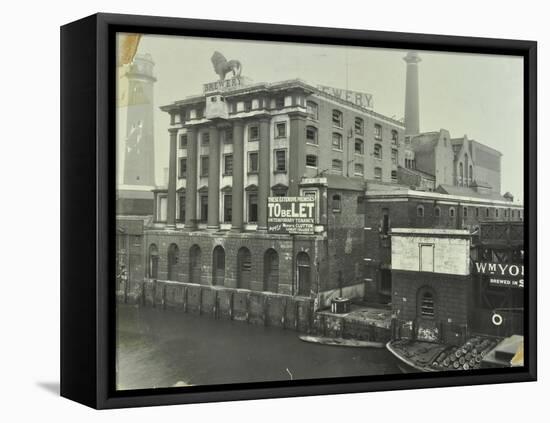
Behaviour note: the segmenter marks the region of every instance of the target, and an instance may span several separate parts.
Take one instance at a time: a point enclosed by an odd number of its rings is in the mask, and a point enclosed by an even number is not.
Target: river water
[[[179,312],[125,305],[118,305],[117,310],[117,390],[179,386],[270,381],[400,373],[396,360],[386,349],[378,349],[328,346],[309,343],[299,340],[297,332],[278,328],[253,325],[235,321],[215,320],[207,316],[196,316]]]

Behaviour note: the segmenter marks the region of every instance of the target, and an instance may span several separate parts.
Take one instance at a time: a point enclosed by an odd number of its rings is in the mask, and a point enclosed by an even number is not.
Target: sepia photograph
[[[116,45],[116,218],[116,274],[110,289],[116,291],[115,382],[117,391],[440,372],[474,372],[497,368],[503,371],[524,366],[525,299],[524,244],[524,60],[522,56],[230,39],[117,32]]]

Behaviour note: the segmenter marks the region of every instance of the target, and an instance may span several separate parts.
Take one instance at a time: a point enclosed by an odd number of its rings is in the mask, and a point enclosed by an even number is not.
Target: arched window
[[[151,244],[149,248],[149,261],[148,274],[149,278],[153,279],[157,279],[158,277],[158,270],[159,256],[158,249],[156,245],[157,244]]]
[[[335,131],[332,135],[332,148],[338,150],[342,150],[343,148],[343,139],[341,134],[336,132]]]
[[[355,132],[357,134],[358,134],[362,135],[364,132],[364,122],[362,118],[356,116],[354,124]]]
[[[202,263],[201,250],[199,246],[195,244],[190,248],[189,257],[189,281],[192,283],[200,284],[201,279],[202,267]]]
[[[222,246],[219,245],[214,248],[212,258],[212,285],[224,286],[225,268],[225,252]]]
[[[342,126],[343,128],[343,116],[342,112],[336,109],[333,109],[332,114],[332,121],[333,125],[341,128]]]
[[[316,120],[318,119],[318,104],[312,101],[307,101],[306,105],[307,107],[307,113],[309,118]]]
[[[177,267],[179,259],[179,249],[176,244],[172,243],[168,248],[167,261],[168,261],[167,266],[167,280],[177,280]]]
[[[436,206],[434,209],[434,215],[437,219],[438,218],[441,216],[441,210],[439,206]]]
[[[424,209],[423,205],[418,205],[417,208],[417,217],[424,217]]]
[[[467,207],[463,207],[463,217],[466,218],[468,217],[468,209]]]
[[[420,288],[418,295],[418,317],[433,319],[435,316],[435,297],[434,293],[432,289],[428,287],[423,287],[425,288]]]
[[[358,154],[363,155],[364,153],[364,144],[362,139],[357,138],[356,140],[355,138],[354,148],[355,154]]]
[[[472,183],[474,179],[473,172],[473,167],[471,164],[469,167],[469,173],[468,177],[469,179],[469,183]]]
[[[459,176],[458,185],[463,185],[464,169],[463,164],[461,161],[459,164]]]
[[[392,144],[394,145],[398,145],[398,132],[396,130],[392,130],[391,132],[392,138]]]
[[[455,216],[455,211],[454,207],[450,207],[449,210],[449,216],[452,218],[456,217]]]
[[[340,212],[341,210],[341,196],[337,194],[334,194],[332,197],[332,211],[335,212]]]
[[[264,291],[274,292],[277,293],[278,291],[279,277],[279,258],[278,254],[274,249],[270,248],[265,252],[264,257],[264,280],[263,287]]]
[[[489,217],[490,213],[490,212],[489,208],[486,208],[485,212],[485,216],[488,217]]]
[[[317,145],[318,143],[318,131],[316,127],[312,126],[307,126],[306,129],[306,142],[308,143]]]
[[[373,153],[375,158],[378,159],[382,159],[382,145],[377,143],[375,144],[374,145],[374,153]]]
[[[297,286],[297,294],[303,296],[310,296],[311,292],[311,276],[310,259],[308,254],[304,252],[299,252],[296,258]]]
[[[250,289],[251,273],[252,265],[251,258],[251,254],[249,249],[245,247],[241,247],[238,251],[237,258],[237,288]]]

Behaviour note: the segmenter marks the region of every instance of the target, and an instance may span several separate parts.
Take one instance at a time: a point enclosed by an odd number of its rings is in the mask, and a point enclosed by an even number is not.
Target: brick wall
[[[399,321],[414,322],[414,327],[422,326],[426,327],[433,326],[439,329],[442,339],[450,342],[460,333],[466,329],[468,322],[468,316],[472,306],[472,276],[460,276],[434,273],[398,271],[394,270],[392,274],[392,305]],[[425,287],[429,287],[434,295],[434,315],[433,319],[421,317],[419,310],[419,294]]]
[[[328,246],[329,262],[328,277],[322,287],[322,291],[338,288],[340,273],[344,287],[363,282],[363,265],[365,254],[364,248],[365,246],[363,225],[364,221],[363,208],[363,192],[357,191],[334,190],[329,188],[328,193]],[[339,195],[341,199],[340,211],[333,211],[332,200],[334,195]]]
[[[298,253],[303,252],[309,255],[311,268],[311,291],[316,292],[319,279],[325,273],[318,270],[324,261],[323,238],[307,236],[302,237],[276,236],[270,234],[246,233],[172,232],[150,230],[144,235],[147,248],[153,243],[159,248],[159,264],[158,279],[166,280],[168,276],[168,250],[171,243],[178,246],[178,262],[174,266],[172,280],[184,282],[194,282],[206,285],[221,284],[220,279],[213,283],[213,251],[216,246],[221,246],[225,253],[225,265],[223,286],[237,289],[239,272],[238,265],[238,252],[242,249],[247,249],[250,254],[250,290],[255,291],[264,291],[265,253],[272,248],[278,255],[278,293],[290,295],[296,294],[293,289],[295,285],[294,259]],[[195,272],[195,276],[200,276],[198,280],[192,280],[191,273],[191,248],[197,249],[197,245],[200,250],[200,271]]]

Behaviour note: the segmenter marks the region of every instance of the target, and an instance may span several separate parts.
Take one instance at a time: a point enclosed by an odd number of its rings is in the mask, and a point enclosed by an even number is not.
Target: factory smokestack
[[[418,64],[421,60],[421,59],[416,52],[410,52],[402,59],[407,63],[406,76],[406,84],[405,107],[404,115],[405,123],[405,135],[414,135],[420,133],[419,122],[419,98],[418,75]]]

